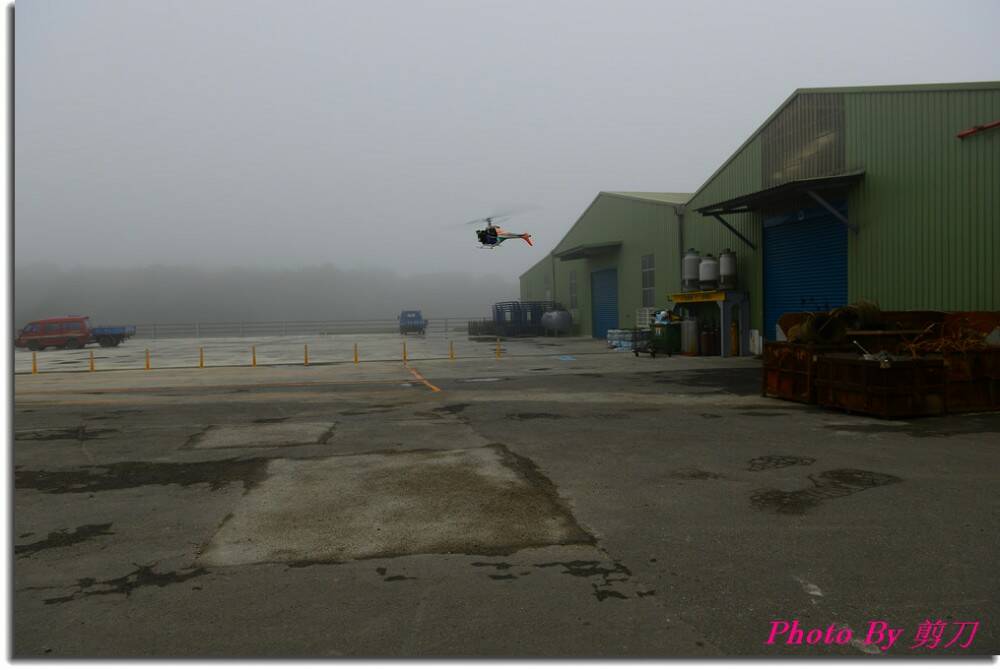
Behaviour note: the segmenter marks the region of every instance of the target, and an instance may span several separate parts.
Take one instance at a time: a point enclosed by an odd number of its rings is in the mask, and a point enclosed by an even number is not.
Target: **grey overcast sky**
[[[283,268],[329,263],[345,268],[392,268],[404,273],[455,270],[516,276],[551,249],[599,190],[694,191],[796,87],[1000,80],[1000,2],[858,2],[849,1],[783,2],[386,1],[132,0],[22,0],[15,9],[15,260],[18,266],[48,260],[63,266],[137,267],[156,263]],[[536,206],[508,224],[535,234],[535,248],[510,241],[494,253],[477,250],[472,230],[453,226],[503,206]]]

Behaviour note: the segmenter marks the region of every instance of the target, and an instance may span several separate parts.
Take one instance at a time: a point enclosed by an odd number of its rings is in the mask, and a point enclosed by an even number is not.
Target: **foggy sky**
[[[518,280],[477,274],[434,272],[407,278],[382,270],[341,270],[331,265],[285,270],[257,268],[230,268],[224,269],[156,265],[131,269],[86,268],[66,270],[52,263],[23,266],[17,272],[16,298],[13,306],[14,328],[20,328],[32,320],[48,316],[72,314],[91,316],[95,325],[213,322],[392,320],[404,309],[421,309],[426,318],[484,318],[494,302],[519,298]]]
[[[996,47],[1000,2],[521,2],[287,1],[25,0],[15,7],[15,263],[20,267],[47,260],[60,267],[229,266],[276,269],[329,264],[345,269],[390,269],[403,274],[446,271],[500,274],[513,280],[554,245],[599,190],[694,191],[796,87],[990,80],[1000,77],[1000,51]],[[537,247],[511,241],[495,252],[478,251],[471,231],[453,225],[510,205],[535,205],[507,227],[534,233]]]

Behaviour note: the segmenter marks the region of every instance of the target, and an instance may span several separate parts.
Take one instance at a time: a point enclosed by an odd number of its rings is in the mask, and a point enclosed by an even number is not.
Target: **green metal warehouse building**
[[[681,292],[681,257],[688,247],[717,257],[726,248],[736,251],[739,289],[750,294],[750,326],[768,339],[781,338],[774,325],[783,312],[821,310],[863,299],[877,302],[883,309],[1000,310],[1000,126],[1000,82],[957,84],[797,89],[694,194],[668,193],[601,192],[552,251],[520,277],[522,300],[556,299],[572,312],[577,334],[602,337],[608,328],[633,328],[644,307],[669,307],[668,294]]]

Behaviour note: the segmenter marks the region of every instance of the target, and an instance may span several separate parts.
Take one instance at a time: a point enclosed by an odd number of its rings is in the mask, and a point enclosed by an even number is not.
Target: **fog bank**
[[[15,269],[14,306],[15,328],[35,319],[68,314],[84,314],[101,324],[133,324],[183,322],[394,319],[402,309],[421,309],[429,318],[486,316],[493,302],[518,298],[519,291],[517,279],[461,273],[433,273],[405,276],[378,270],[344,270],[328,265],[282,270],[247,268],[206,269],[202,267],[158,265],[140,269],[59,268],[53,265],[36,265]]]

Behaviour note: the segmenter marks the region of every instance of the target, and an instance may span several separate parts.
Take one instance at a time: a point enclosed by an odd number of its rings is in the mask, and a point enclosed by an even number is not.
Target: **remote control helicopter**
[[[487,249],[494,249],[508,239],[520,239],[525,241],[529,245],[533,246],[533,242],[530,234],[526,233],[515,233],[503,230],[496,225],[496,223],[510,218],[511,213],[504,213],[476,219],[462,225],[486,224],[484,228],[476,231],[477,238],[480,244],[480,248]]]

